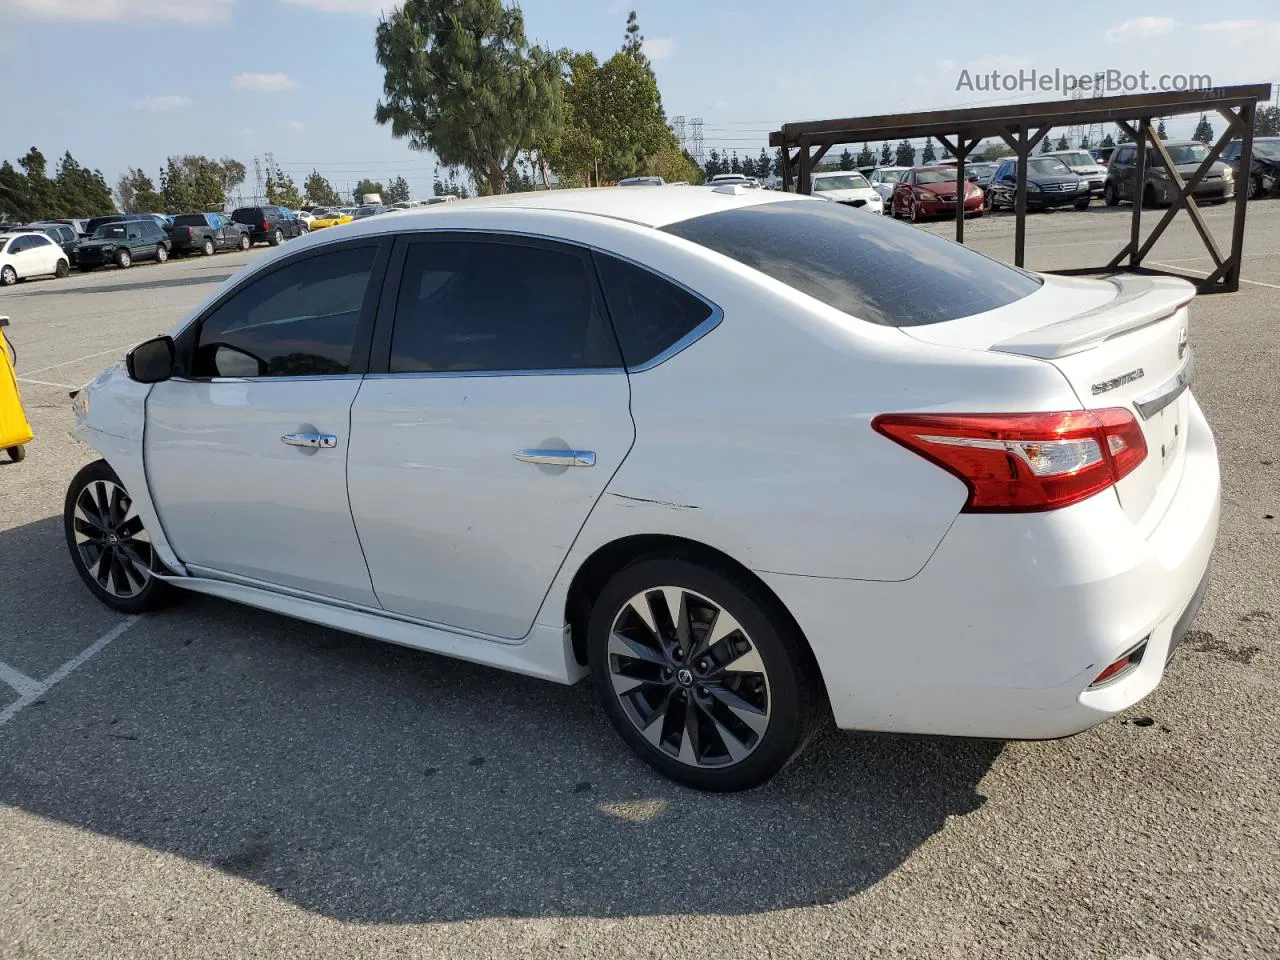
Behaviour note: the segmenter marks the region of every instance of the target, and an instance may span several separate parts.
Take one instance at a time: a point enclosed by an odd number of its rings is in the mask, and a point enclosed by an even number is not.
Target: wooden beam
[[[798,165],[797,193],[807,195],[811,192],[811,176],[812,164],[808,144],[802,146],[799,152]]]
[[[1150,117],[1144,117],[1139,123],[1136,131],[1126,123],[1123,128],[1133,136],[1136,153],[1133,194],[1132,200],[1133,206],[1131,218],[1130,255],[1130,267],[1139,266],[1141,261],[1138,256],[1140,236],[1141,213],[1145,195],[1145,179],[1147,156],[1146,130],[1150,123]]]
[[[813,157],[811,161],[812,166],[816,167],[832,146],[832,144],[824,144],[821,147]]]
[[[1019,128],[1015,150],[1017,157],[1015,168],[1016,187],[1015,210],[1015,241],[1014,262],[1017,267],[1025,266],[1025,245],[1027,202],[1027,174],[1028,158],[1031,146],[1028,140],[1028,129],[1024,126]]]
[[[1237,181],[1228,270],[1224,273],[1222,287],[1225,292],[1234,292],[1239,289],[1240,275],[1243,263],[1243,250],[1246,210],[1252,180],[1251,171],[1256,103],[1251,102],[1241,105],[1238,119],[1243,128],[1238,168],[1243,173],[1243,182]]]

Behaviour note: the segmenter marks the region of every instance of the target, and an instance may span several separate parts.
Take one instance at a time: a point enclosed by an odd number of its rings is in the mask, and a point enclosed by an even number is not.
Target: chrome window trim
[[[238,377],[209,377],[203,378],[179,376],[171,377],[169,382],[196,383],[209,383],[213,384],[230,383],[275,382],[285,381],[294,382],[309,382],[355,380],[363,379],[365,375],[357,373],[348,373],[344,374],[318,375]]]
[[[409,371],[376,373],[365,375],[364,379],[373,380],[381,380],[405,378],[465,378],[490,377],[553,376],[606,375],[626,374],[627,370],[621,367],[607,368],[557,368],[524,370],[464,371]]]

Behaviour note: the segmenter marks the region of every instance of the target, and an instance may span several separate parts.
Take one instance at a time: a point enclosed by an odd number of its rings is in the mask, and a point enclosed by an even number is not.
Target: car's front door
[[[384,246],[372,238],[287,258],[226,295],[177,339],[179,376],[155,386],[147,400],[146,467],[154,500],[167,537],[179,558],[198,574],[234,576],[370,606],[377,606],[348,505],[346,482],[350,413],[366,365]]]
[[[515,639],[525,636],[566,554],[634,439],[627,377],[600,296],[589,254],[573,246],[494,235],[440,235],[401,240],[384,291],[370,371],[353,406],[348,482],[352,511],[380,603],[389,611],[495,637]]]

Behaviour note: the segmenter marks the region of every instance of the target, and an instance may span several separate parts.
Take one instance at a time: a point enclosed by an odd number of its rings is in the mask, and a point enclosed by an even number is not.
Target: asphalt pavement
[[[731,796],[697,794],[658,777],[626,751],[584,685],[563,687],[367,640],[192,595],[144,618],[123,618],[96,604],[74,574],[61,535],[66,482],[94,454],[71,439],[69,393],[138,341],[167,328],[261,250],[23,284],[0,292],[0,314],[10,314],[27,409],[37,434],[25,463],[0,466],[0,958],[639,957],[846,957],[1247,958],[1280,956],[1280,720],[1280,201],[1251,204],[1243,290],[1193,303],[1191,337],[1199,365],[1194,389],[1217,434],[1225,479],[1222,527],[1206,605],[1158,691],[1126,715],[1064,742],[1015,743],[826,732],[768,787]],[[1056,268],[1105,263],[1128,237],[1127,209],[1033,215],[1029,222],[1029,267]],[[1152,256],[1171,268],[1206,272],[1198,237],[1180,221]],[[966,225],[973,246],[1002,259],[1012,256],[1012,217],[996,215]],[[1225,244],[1231,209],[1211,208],[1206,217]]]

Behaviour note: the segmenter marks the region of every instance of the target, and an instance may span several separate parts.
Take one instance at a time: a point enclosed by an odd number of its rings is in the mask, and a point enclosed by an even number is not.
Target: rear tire
[[[26,456],[25,445],[15,445],[7,448],[5,452],[12,462],[20,462],[24,460]]]
[[[59,259],[55,268],[55,277],[60,278],[66,278],[70,272],[70,265],[68,261],[64,259]]]
[[[246,234],[242,234],[240,238],[238,246],[241,251],[246,251],[250,249],[251,243],[249,236]]]
[[[634,561],[610,578],[595,602],[587,626],[588,657],[596,694],[620,735],[644,761],[668,777],[700,790],[725,791],[748,789],[765,783],[801,752],[823,716],[824,699],[816,665],[799,631],[779,603],[743,574],[727,566],[680,555],[654,555]]]
[[[97,598],[109,607],[125,613],[136,614],[156,608],[172,594],[171,586],[151,574],[164,569],[156,557],[146,530],[119,478],[104,459],[81,468],[69,485],[64,504],[64,534],[77,573]]]
[[[11,286],[17,283],[18,278],[15,270],[12,266],[6,265],[0,271],[0,286]]]

